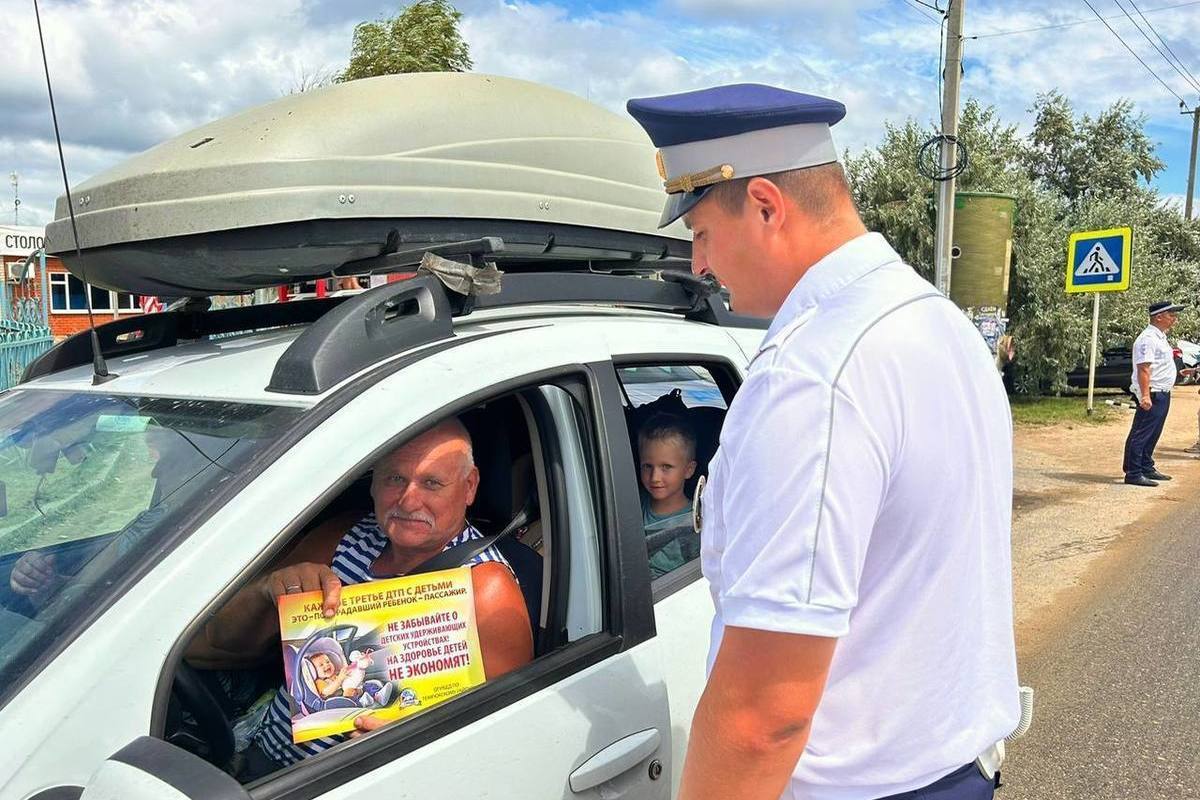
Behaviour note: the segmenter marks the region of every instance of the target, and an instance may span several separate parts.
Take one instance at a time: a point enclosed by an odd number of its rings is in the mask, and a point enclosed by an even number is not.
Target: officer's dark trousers
[[[1135,413],[1131,428],[1125,444],[1123,469],[1127,476],[1141,475],[1153,470],[1155,466],[1153,451],[1159,439],[1167,417],[1171,395],[1169,391],[1152,391],[1150,395],[1152,406],[1148,412],[1139,406]]]
[[[983,775],[974,763],[970,763],[947,775],[930,785],[921,789],[890,796],[880,800],[992,800],[994,796],[994,782]]]

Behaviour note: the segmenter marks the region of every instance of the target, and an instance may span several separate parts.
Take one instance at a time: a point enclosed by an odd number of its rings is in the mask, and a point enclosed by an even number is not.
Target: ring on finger
[[[298,591],[302,588],[301,585],[295,584],[286,584],[285,587],[285,591],[289,593],[294,591]]]

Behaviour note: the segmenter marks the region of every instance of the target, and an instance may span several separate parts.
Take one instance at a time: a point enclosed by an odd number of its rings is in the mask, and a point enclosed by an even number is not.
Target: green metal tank
[[[1009,287],[1014,216],[1016,209],[1016,198],[1010,195],[980,192],[956,192],[950,292],[951,299],[961,308],[995,307],[1006,313]]]

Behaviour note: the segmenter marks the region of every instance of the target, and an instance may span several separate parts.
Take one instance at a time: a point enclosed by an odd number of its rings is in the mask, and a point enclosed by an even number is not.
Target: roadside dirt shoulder
[[[1196,387],[1178,387],[1173,394],[1170,415],[1156,451],[1157,468],[1174,479],[1154,489],[1124,485],[1121,467],[1123,448],[1133,411],[1112,414],[1113,418],[1100,425],[1074,424],[1017,427],[1014,433],[1013,574],[1018,654],[1032,654],[1085,604],[1092,593],[1102,590],[1119,571],[1121,563],[1147,531],[1182,503],[1191,502],[1200,490],[1200,460],[1182,451],[1197,440],[1197,418],[1200,402]]]

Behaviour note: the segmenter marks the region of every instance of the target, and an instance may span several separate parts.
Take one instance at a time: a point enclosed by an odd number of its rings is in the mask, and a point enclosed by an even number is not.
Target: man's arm
[[[477,625],[486,678],[492,680],[529,662],[533,654],[532,632],[524,599],[518,584],[509,569],[501,563],[492,562],[475,566],[471,571]]]
[[[782,795],[809,738],[811,720],[822,695],[837,639],[775,632],[739,627],[727,627],[705,690],[694,717],[678,800],[776,800]]]
[[[321,589],[326,590],[326,604],[336,608],[340,586],[329,567],[338,542],[353,521],[344,515],[330,520],[303,536],[296,545],[268,567],[264,574],[242,588],[222,607],[189,644],[184,657],[195,666],[235,668],[259,663],[278,640],[279,625],[275,597],[285,592],[288,583],[300,586],[302,591]]]
[[[1140,399],[1139,404],[1144,410],[1148,410],[1152,407],[1152,403],[1150,395],[1150,387],[1151,363],[1139,363],[1137,366],[1138,382],[1140,393]]]

